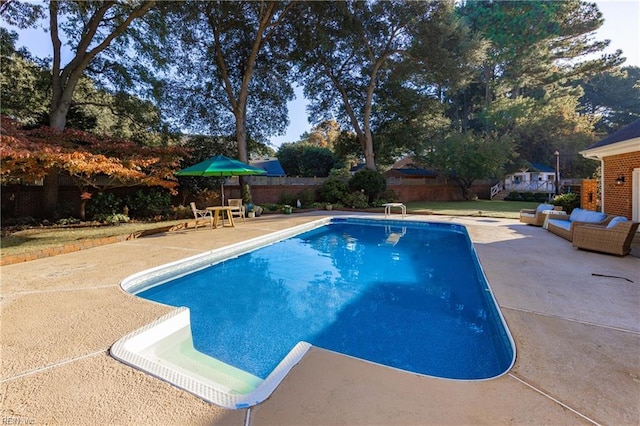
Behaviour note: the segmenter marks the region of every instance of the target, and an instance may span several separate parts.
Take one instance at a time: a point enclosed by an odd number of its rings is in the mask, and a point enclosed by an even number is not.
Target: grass
[[[537,202],[501,201],[483,200],[478,200],[476,201],[438,202],[415,202],[405,203],[407,207],[408,212],[425,214],[426,213],[457,216],[473,216],[492,217],[518,219],[520,210],[526,208],[534,208],[541,203]]]
[[[55,247],[84,240],[131,234],[136,232],[178,224],[187,221],[183,220],[151,223],[126,223],[115,226],[104,226],[81,228],[35,228],[19,231],[3,237],[0,241],[0,254],[4,256]],[[408,213],[421,214],[437,214],[441,215],[494,217],[518,219],[520,209],[536,207],[539,203],[525,202],[477,200],[477,201],[443,202],[414,202],[406,203]],[[374,210],[382,212],[382,208]]]
[[[0,239],[0,252],[2,256],[25,253],[31,251],[40,250],[53,247],[57,247],[84,240],[93,239],[132,234],[141,231],[187,222],[187,219],[162,222],[142,223],[124,223],[117,225],[108,226],[78,227],[42,227],[23,230],[15,232]]]

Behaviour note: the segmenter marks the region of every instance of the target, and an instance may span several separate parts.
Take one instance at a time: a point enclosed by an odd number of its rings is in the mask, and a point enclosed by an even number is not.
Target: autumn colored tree
[[[187,149],[176,147],[152,147],[142,146],[126,140],[107,137],[101,137],[82,131],[71,129],[59,130],[45,126],[30,130],[23,130],[16,121],[3,115],[0,125],[0,172],[3,182],[13,179],[42,179],[53,169],[70,176],[78,189],[81,200],[78,216],[84,220],[86,202],[90,199],[93,193],[111,188],[142,185],[165,188],[175,194],[178,183],[173,173],[180,165],[181,160],[187,155]]]
[[[108,1],[87,2],[83,1],[49,1],[48,6],[49,30],[53,51],[53,58],[51,66],[51,94],[49,116],[51,128],[60,131],[65,130],[67,118],[78,83],[85,74],[90,65],[96,68],[114,68],[115,63],[108,63],[105,57],[100,58],[116,38],[123,35],[133,21],[143,16],[155,5],[156,1],[134,1],[130,2]],[[9,23],[24,28],[32,26],[45,16],[45,6],[27,2],[9,1],[3,3],[0,9],[0,16]],[[53,210],[57,204],[58,190],[58,170],[54,167],[48,169],[48,173],[45,177],[45,195],[44,206],[45,210]],[[73,54],[68,63],[64,64],[62,57],[62,33],[64,33]]]

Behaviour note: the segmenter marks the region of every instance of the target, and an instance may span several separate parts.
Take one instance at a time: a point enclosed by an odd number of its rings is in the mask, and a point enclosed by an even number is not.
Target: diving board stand
[[[403,219],[406,215],[406,206],[402,203],[387,203],[382,205],[386,208],[384,213],[385,217],[389,216],[391,213],[391,208],[396,207],[401,209],[401,212]]]

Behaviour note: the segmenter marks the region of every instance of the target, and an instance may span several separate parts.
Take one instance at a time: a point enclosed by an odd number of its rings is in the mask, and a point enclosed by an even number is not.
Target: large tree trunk
[[[42,209],[39,209],[40,214],[39,215],[43,217],[49,217],[53,216],[57,206],[59,191],[59,170],[55,168],[49,170],[49,173],[44,177],[43,192],[43,204]]]

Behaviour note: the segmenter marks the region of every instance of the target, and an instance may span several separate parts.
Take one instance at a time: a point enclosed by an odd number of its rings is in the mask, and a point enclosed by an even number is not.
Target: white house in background
[[[540,164],[532,163],[528,169],[524,169],[506,176],[504,183],[504,189],[508,191],[521,192],[531,192],[535,193],[539,192],[551,194],[555,194],[555,169]]]

